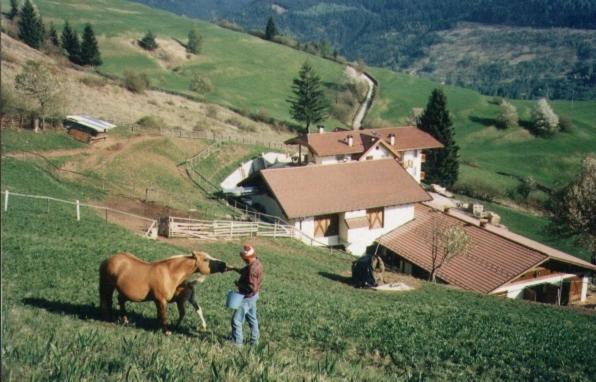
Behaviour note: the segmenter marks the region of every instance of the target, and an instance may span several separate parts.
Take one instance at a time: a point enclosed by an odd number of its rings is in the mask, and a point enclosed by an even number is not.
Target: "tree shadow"
[[[489,126],[493,126],[499,129],[499,125],[496,119],[492,118],[487,118],[475,116],[471,115],[470,117],[469,115],[469,120],[472,122],[478,123],[488,127]]]
[[[333,281],[344,283],[344,284],[352,286],[352,278],[347,276],[344,276],[337,274],[326,272],[318,272],[319,275]]]
[[[100,309],[92,304],[79,304],[68,302],[58,301],[54,301],[43,298],[25,298],[21,300],[23,304],[33,307],[43,309],[51,313],[74,316],[82,320],[93,320],[105,322],[116,323],[116,321],[107,321],[102,319]],[[127,311],[127,315],[129,320],[129,326],[140,329],[153,332],[162,330],[156,315],[155,317],[148,317],[138,313]],[[169,322],[168,329],[174,333],[196,337],[200,337],[202,333],[209,334],[205,332],[199,332],[194,328],[183,323],[179,326],[174,325],[178,317],[177,314],[173,317],[169,317]],[[114,316],[117,317],[118,309],[114,309]],[[188,320],[188,314],[184,320]]]

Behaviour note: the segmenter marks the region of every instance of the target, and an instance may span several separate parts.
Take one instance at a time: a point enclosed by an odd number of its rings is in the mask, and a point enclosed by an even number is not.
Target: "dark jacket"
[[[259,293],[261,286],[263,278],[263,269],[262,264],[258,258],[257,259],[243,268],[240,272],[240,278],[237,283],[239,293],[243,294],[247,298],[251,297],[258,293]]]

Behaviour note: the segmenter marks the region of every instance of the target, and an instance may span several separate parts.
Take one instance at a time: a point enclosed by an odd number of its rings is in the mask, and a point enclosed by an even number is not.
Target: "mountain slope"
[[[344,55],[353,60],[362,58],[371,64],[385,66],[426,76],[435,80],[466,86],[480,90],[485,94],[521,98],[547,97],[557,99],[596,99],[596,73],[596,3],[587,1],[552,0],[544,1],[466,0],[430,0],[416,1],[392,0],[377,2],[352,0],[317,1],[313,0],[285,1],[255,0],[232,11],[216,6],[219,13],[248,29],[263,30],[267,18],[273,14],[280,29],[304,42],[328,40]],[[202,13],[193,13],[193,7],[180,0],[139,0],[162,8],[202,17]],[[469,44],[469,40],[453,41],[462,29],[472,29],[472,36],[481,37],[481,43]],[[517,57],[512,61],[496,53],[504,49]],[[457,55],[457,62],[451,63],[447,58]]]

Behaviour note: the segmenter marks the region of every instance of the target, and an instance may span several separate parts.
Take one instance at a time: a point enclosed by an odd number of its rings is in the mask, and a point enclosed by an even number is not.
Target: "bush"
[[[203,95],[208,93],[213,90],[213,86],[208,78],[197,74],[195,74],[191,80],[189,84],[189,89],[193,91]]]
[[[139,40],[139,44],[143,49],[151,51],[156,49],[158,46],[155,36],[151,31],[148,31],[143,37],[143,38]]]
[[[536,181],[530,176],[524,178],[518,186],[516,190],[519,195],[524,199],[527,199],[530,193],[536,189]]]
[[[160,118],[155,116],[152,116],[148,115],[150,116],[145,116],[139,119],[136,123],[138,125],[145,128],[152,129],[159,129],[163,127],[167,127],[167,126],[164,121]]]
[[[497,198],[504,196],[503,192],[491,184],[483,181],[479,179],[474,179],[463,182],[458,182],[453,186],[453,190],[457,193],[463,194],[476,199],[488,201],[492,201]]]
[[[108,82],[106,78],[98,76],[88,75],[89,76],[82,77],[79,81],[88,87],[99,88],[106,86]]]
[[[216,106],[212,105],[208,105],[206,109],[206,114],[209,118],[216,119],[217,119],[218,115],[218,110]]]
[[[130,91],[136,93],[144,93],[145,90],[150,87],[150,81],[148,76],[144,73],[139,73],[132,71],[127,70],[124,73],[123,85]]]
[[[559,118],[554,112],[551,107],[548,103],[546,99],[542,98],[536,104],[532,112],[532,125],[535,133],[539,135],[547,136],[551,136],[558,131],[559,127]]]
[[[559,129],[563,132],[569,133],[569,132],[573,131],[575,127],[571,119],[565,116],[561,116],[559,120]]]
[[[511,128],[518,125],[519,119],[516,107],[503,99],[499,107],[499,113],[497,119],[497,127],[502,129],[506,129]]]

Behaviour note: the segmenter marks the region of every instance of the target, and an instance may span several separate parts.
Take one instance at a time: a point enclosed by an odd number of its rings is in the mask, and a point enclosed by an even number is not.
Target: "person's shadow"
[[[106,321],[102,319],[100,309],[92,304],[80,304],[68,302],[54,301],[43,298],[37,298],[31,297],[21,299],[23,304],[33,307],[43,309],[51,313],[74,316],[82,320],[94,320],[109,323],[116,323],[116,321]],[[158,321],[157,317],[150,317],[128,310],[127,314],[130,326],[152,332],[161,330],[161,326]],[[180,326],[176,326],[177,315],[174,317],[169,317],[169,324],[168,329],[174,333],[186,335],[194,337],[202,337],[209,338],[213,334],[208,332],[201,332],[189,325],[183,322]],[[114,316],[117,317],[117,309],[114,309]],[[218,337],[216,340],[221,341]]]
[[[319,274],[319,275],[333,281],[340,282],[351,286],[352,284],[352,278],[347,276],[344,276],[337,274],[322,271],[317,273]]]

